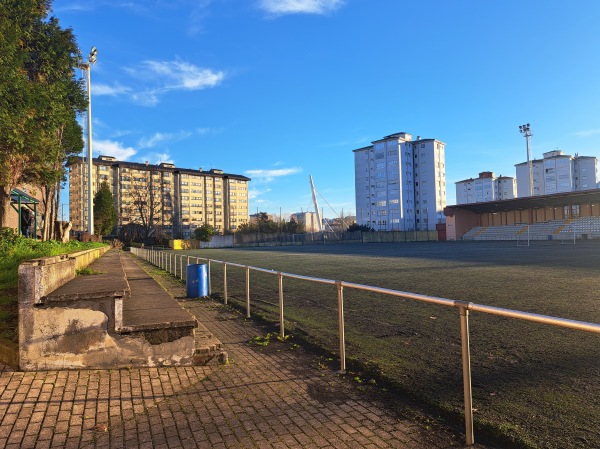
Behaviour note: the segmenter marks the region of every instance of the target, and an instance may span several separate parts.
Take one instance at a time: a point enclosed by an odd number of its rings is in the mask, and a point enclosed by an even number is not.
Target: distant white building
[[[437,224],[445,223],[444,208],[446,204],[445,143],[434,139],[423,139],[419,137],[414,141],[409,133],[400,132],[372,142],[372,145],[354,150],[355,170],[356,222],[360,225],[366,225],[377,230],[435,230]]]
[[[292,214],[290,218],[295,220],[298,223],[304,225],[305,232],[310,233],[319,232],[319,227],[317,219],[317,214],[314,212],[300,212],[298,213]]]
[[[543,153],[543,159],[532,160],[533,196],[544,195],[594,189],[598,187],[598,161],[596,157],[584,156],[574,156],[566,155],[560,150]],[[518,197],[530,197],[529,170],[527,162],[516,164],[517,192]]]
[[[465,204],[482,202],[511,199],[516,197],[516,182],[515,178],[504,176],[495,177],[493,172],[481,172],[478,177],[456,182],[456,204]]]

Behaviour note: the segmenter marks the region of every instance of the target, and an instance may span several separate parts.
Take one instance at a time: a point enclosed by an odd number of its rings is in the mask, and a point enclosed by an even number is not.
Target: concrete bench
[[[193,365],[195,352],[194,333],[197,322],[190,313],[186,310],[132,260],[118,251],[112,250],[92,263],[89,267],[98,274],[75,276],[73,263],[69,263],[67,258],[30,261],[19,267],[19,321],[20,343],[19,348],[20,368],[24,370],[80,368],[113,368],[135,366]],[[60,281],[54,281],[48,285],[36,285],[49,276],[44,271],[54,273],[53,278],[66,280],[62,285],[52,289]]]

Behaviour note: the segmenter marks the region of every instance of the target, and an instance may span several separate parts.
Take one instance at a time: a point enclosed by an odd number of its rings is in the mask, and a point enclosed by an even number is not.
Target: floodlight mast
[[[91,99],[91,66],[96,62],[97,56],[97,49],[94,45],[91,49],[86,62],[80,61],[80,67],[86,71],[86,81],[88,101],[87,116],[87,145],[88,149],[87,153],[88,159],[87,161],[88,169],[88,233],[92,235],[94,234],[93,212],[93,172],[92,135],[92,122]]]
[[[532,134],[529,122],[527,124],[519,126],[519,130],[521,134],[523,134],[526,139],[527,157],[528,170],[529,184],[529,196],[534,196],[533,179],[532,161],[531,156],[530,141]]]

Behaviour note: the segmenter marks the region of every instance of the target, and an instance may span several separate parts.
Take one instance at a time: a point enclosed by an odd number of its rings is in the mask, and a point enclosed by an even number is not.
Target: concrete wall
[[[79,253],[24,262],[19,267],[19,366],[23,371],[57,369],[89,369],[118,368],[134,366],[169,366],[194,364],[195,344],[193,327],[164,328],[124,325],[124,301],[130,298],[130,290],[120,253],[116,251],[107,254],[93,266],[102,273],[94,276],[75,276],[75,270],[84,267],[110,250],[109,246]]]

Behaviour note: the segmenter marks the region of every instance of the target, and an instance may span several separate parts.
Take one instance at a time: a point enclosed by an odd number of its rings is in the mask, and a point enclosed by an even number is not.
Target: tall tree
[[[140,225],[142,230],[142,237],[144,241],[153,236],[156,232],[161,230],[161,226],[163,210],[162,189],[161,184],[160,173],[156,170],[150,170],[144,173],[133,173],[131,189],[129,195],[132,205],[130,217],[130,222],[135,223]],[[164,204],[167,204],[165,199]]]
[[[74,72],[78,64],[78,48],[71,29],[61,29],[56,18],[48,18],[51,0],[0,0],[0,227],[5,225],[10,207],[10,191],[21,183],[33,183],[46,188],[53,186],[46,193],[46,223],[53,223],[58,211],[56,196],[64,175],[64,163],[68,155],[79,151],[82,147],[81,130],[76,120],[76,113],[84,110],[86,102],[82,81],[74,79]],[[46,225],[45,236],[51,236],[51,226]]]
[[[104,181],[94,197],[94,205],[93,209],[94,217],[94,231],[96,235],[109,235],[113,230],[115,226],[117,218],[117,213],[114,206],[113,197],[109,185]]]

